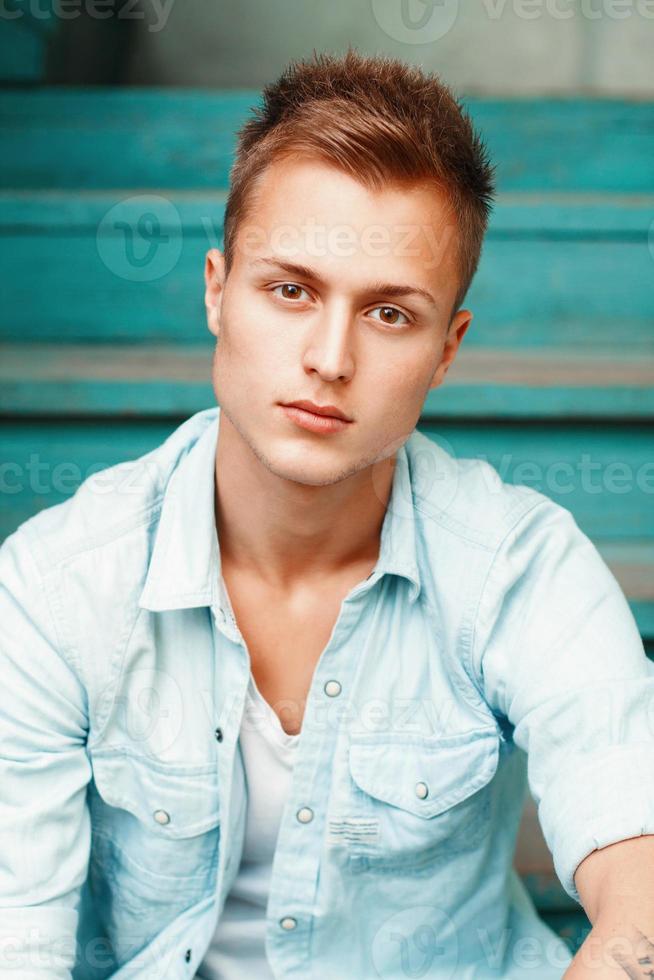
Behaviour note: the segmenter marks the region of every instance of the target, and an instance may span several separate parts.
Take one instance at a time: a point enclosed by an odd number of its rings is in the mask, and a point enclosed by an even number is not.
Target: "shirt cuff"
[[[654,742],[624,744],[586,755],[575,764],[568,767],[545,792],[538,807],[538,815],[544,837],[552,853],[555,871],[565,891],[582,906],[581,899],[574,883],[574,873],[583,859],[594,850],[622,840],[654,833]]]

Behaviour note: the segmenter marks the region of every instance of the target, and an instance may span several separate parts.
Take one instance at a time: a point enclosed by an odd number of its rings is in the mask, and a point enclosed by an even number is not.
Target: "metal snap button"
[[[334,697],[338,696],[341,692],[342,688],[340,683],[336,680],[330,680],[325,683],[324,688],[325,693],[330,697]]]
[[[418,782],[415,787],[416,794],[419,798],[424,799],[428,796],[429,792],[428,786],[423,782]]]
[[[215,730],[215,735],[216,739],[219,743],[223,741],[223,733],[222,728],[218,727]]]
[[[161,825],[165,825],[169,823],[171,818],[169,814],[164,810],[161,809],[154,811],[153,816],[155,821]]]
[[[288,916],[280,919],[280,925],[283,929],[287,930],[291,930],[295,928],[297,924],[297,920],[292,917]]]
[[[304,807],[298,810],[296,815],[299,822],[304,823],[309,823],[313,818],[314,814],[312,809],[308,807]]]
[[[185,960],[187,963],[190,962],[192,954],[192,950],[191,949],[187,949],[185,953]]]

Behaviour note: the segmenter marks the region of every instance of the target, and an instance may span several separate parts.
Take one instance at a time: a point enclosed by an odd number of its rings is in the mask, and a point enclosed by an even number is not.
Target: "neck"
[[[258,459],[225,414],[221,413],[216,455],[215,492],[216,525],[220,544],[221,560],[242,571],[255,574],[271,588],[287,591],[297,585],[345,573],[355,566],[374,565],[379,553],[381,530],[391,491],[396,455],[374,464],[374,483],[371,466],[333,484],[322,486],[301,484],[276,475]]]

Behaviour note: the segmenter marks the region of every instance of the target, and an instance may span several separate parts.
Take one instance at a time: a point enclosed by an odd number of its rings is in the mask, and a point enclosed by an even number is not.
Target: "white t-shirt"
[[[282,814],[289,790],[297,743],[300,736],[286,734],[276,713],[260,693],[251,673],[239,738],[244,765],[248,796],[245,832],[241,863],[210,945],[195,977],[205,980],[274,980],[265,953],[266,910],[272,862]]]

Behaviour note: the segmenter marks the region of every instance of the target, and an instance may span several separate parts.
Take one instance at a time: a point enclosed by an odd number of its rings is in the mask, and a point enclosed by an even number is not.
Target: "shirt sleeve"
[[[627,838],[654,833],[654,664],[647,657],[634,617],[619,584],[590,539],[581,530],[569,511],[547,498],[531,508],[504,537],[492,561],[477,612],[472,651],[483,695],[490,706],[513,726],[513,741],[527,753],[528,780],[545,840],[552,854],[554,867],[566,893],[582,904],[573,879],[577,866],[593,850]]]
[[[36,565],[20,527],[0,547],[0,676],[2,680],[0,720],[0,975],[28,980],[69,980],[73,966],[81,887],[87,874],[90,841],[90,820],[85,798],[91,771],[86,751],[87,717],[85,689],[65,656],[51,607],[54,594]]]

